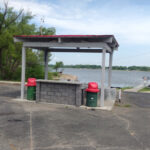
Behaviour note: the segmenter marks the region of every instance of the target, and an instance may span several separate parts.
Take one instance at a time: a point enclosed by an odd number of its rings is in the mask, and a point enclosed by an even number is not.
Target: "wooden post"
[[[26,50],[24,46],[22,48],[22,66],[21,79],[21,99],[23,100],[24,99],[24,95],[25,83],[25,72],[26,64],[25,66],[26,62]]]
[[[104,86],[105,82],[105,61],[106,49],[103,49],[102,54],[102,67],[101,71],[102,69],[101,76],[101,92],[100,105],[102,108],[104,105],[104,94],[105,84]]]

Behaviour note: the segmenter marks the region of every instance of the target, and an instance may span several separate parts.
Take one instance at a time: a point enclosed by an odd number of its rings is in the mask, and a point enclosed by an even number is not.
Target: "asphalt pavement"
[[[14,85],[0,85],[0,150],[67,150],[134,150],[150,150],[150,94],[138,95],[135,93],[123,93],[123,97],[122,99],[123,105],[113,107],[115,108],[111,111],[94,110],[96,111],[83,109],[78,107],[72,107],[65,105],[49,104],[45,104],[29,102],[19,102],[11,99],[19,97],[20,93],[20,86]],[[127,108],[125,105],[129,104]]]

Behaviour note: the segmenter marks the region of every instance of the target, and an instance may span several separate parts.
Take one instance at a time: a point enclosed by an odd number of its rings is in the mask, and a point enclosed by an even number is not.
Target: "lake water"
[[[115,87],[121,87],[132,86],[136,86],[143,83],[143,79],[141,78],[145,77],[143,76],[150,77],[150,72],[138,71],[127,71],[113,70],[112,73],[112,86]],[[93,82],[91,81],[98,82],[99,86],[100,85],[101,75],[101,70],[99,69],[79,69],[69,68],[65,68],[63,72],[63,73],[75,75],[77,76],[79,81],[84,83]],[[105,79],[106,80],[105,84],[107,85],[108,77],[108,70],[106,70],[106,74]]]

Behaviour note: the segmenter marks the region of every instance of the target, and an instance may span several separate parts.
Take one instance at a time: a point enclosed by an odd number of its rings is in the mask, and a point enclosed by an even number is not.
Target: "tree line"
[[[112,66],[112,69],[115,70],[123,70],[130,71],[134,70],[143,71],[150,71],[150,67],[146,66],[128,66],[130,67],[124,66]],[[74,68],[85,69],[83,68],[90,69],[101,69],[101,66],[99,65],[88,65],[90,64],[86,65],[79,64],[77,65],[64,65],[61,67],[66,68]],[[106,67],[107,70],[109,67]],[[54,65],[49,66],[51,67]]]

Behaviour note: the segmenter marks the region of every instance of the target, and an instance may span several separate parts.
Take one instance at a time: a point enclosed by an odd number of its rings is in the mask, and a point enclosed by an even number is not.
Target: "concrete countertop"
[[[38,79],[40,80],[36,80],[36,82],[40,82],[49,83],[54,83],[65,84],[69,84],[82,85],[82,83],[78,82],[67,81],[63,81],[51,80],[44,80]]]

